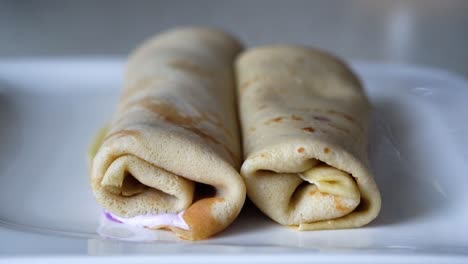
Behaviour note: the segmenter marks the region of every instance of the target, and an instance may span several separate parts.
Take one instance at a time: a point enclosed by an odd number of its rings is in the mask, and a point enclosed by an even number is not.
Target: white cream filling
[[[108,219],[130,225],[140,227],[147,227],[149,228],[165,226],[177,227],[182,229],[189,230],[189,227],[184,220],[182,216],[184,213],[184,211],[177,213],[172,213],[152,215],[141,215],[129,218],[125,218],[118,216],[104,210],[104,214]]]

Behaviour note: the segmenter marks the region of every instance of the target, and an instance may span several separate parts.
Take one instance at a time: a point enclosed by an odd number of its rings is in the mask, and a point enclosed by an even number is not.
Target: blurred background
[[[0,57],[59,56],[126,56],[132,48],[150,35],[178,25],[207,25],[221,27],[235,33],[249,46],[273,43],[290,43],[305,44],[326,49],[348,59],[423,65],[444,69],[468,76],[468,0],[419,0],[409,1],[341,0],[317,1],[295,0],[242,0],[234,1],[222,0],[120,1],[109,0],[93,1],[60,1],[56,0],[30,1],[0,0]]]

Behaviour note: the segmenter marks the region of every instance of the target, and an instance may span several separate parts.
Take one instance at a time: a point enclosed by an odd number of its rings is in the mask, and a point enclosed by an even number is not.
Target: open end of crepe
[[[316,203],[329,204],[322,209],[316,209],[330,212],[324,214],[324,218],[319,220],[329,220],[341,217],[354,211],[360,203],[360,192],[354,177],[347,173],[338,169],[318,161],[315,165],[296,175],[303,180],[292,193],[289,205],[291,210],[308,207],[307,203]]]
[[[268,182],[271,184],[279,184],[282,186],[274,193],[262,194],[269,196],[275,204],[276,202],[278,210],[282,210],[285,214],[289,215],[286,222],[295,225],[339,218],[344,216],[356,210],[361,202],[361,197],[359,189],[353,176],[318,160],[314,159],[308,159],[297,163],[289,168],[288,172],[279,172],[268,170],[257,170],[255,176],[263,185]],[[280,189],[284,192],[282,196],[276,193]],[[270,178],[267,181],[265,177]]]
[[[182,217],[184,211],[188,210],[193,204],[217,197],[218,191],[214,186],[207,184],[192,181],[163,170],[152,167],[153,169],[151,176],[147,173],[144,178],[137,174],[132,174],[131,171],[139,172],[137,168],[130,165],[132,163],[125,165],[129,169],[122,172],[115,171],[104,176],[101,182],[102,188],[108,192],[118,196],[131,204],[132,200],[147,203],[147,209],[156,204],[158,207],[159,211],[144,210],[141,215],[127,215],[113,214],[120,222],[129,224],[145,226],[143,223],[150,223],[171,222],[175,217],[171,216],[180,213],[179,218]],[[149,228],[161,228],[165,226],[156,226],[148,225]],[[141,182],[138,178],[144,179]],[[165,221],[168,219],[173,219],[170,221]],[[147,196],[151,199],[146,200]]]
[[[129,172],[125,172],[123,180],[120,184],[118,183],[114,185],[103,180],[102,182],[103,186],[108,192],[126,197],[137,195],[146,191],[150,190],[151,187],[147,186],[139,181]],[[192,200],[195,202],[202,199],[208,198],[212,198],[216,196],[217,192],[216,188],[214,186],[197,182],[195,185],[195,189]],[[163,194],[171,197],[176,198],[176,196],[158,189]]]
[[[214,186],[197,182],[195,186],[195,191],[193,201],[194,202],[207,198],[212,198],[216,196],[217,192],[216,188]]]
[[[128,172],[126,172],[124,176],[124,178],[121,184],[114,185],[108,184],[107,186],[104,182],[103,187],[109,192],[110,192],[114,194],[121,195],[127,197],[131,196],[136,195],[145,191],[148,190],[148,186],[146,186],[140,182],[132,175]],[[171,196],[170,194],[164,193],[167,195]]]
[[[109,216],[117,223],[152,229],[164,229],[177,230],[179,236],[186,239],[195,239],[200,236],[208,236],[209,229],[204,226],[210,226],[220,230],[225,221],[222,215],[217,215],[221,212],[219,204],[223,202],[224,186],[212,184],[196,182],[159,167],[133,154],[125,154],[113,158],[98,184],[107,198],[103,206]],[[216,214],[215,218],[209,214]]]
[[[360,192],[354,177],[347,173],[317,160],[312,159],[303,162],[299,165],[297,171],[291,171],[286,174],[293,174],[302,179],[298,184],[291,196],[290,203],[294,203],[298,197],[302,196],[305,191],[309,191],[309,195],[316,193],[326,194],[351,199],[356,201],[360,201]],[[278,172],[267,170],[257,170],[256,173],[257,176],[277,174]]]
[[[316,194],[314,193],[320,192],[315,184],[312,184],[307,181],[302,181],[295,189],[291,196],[289,200],[289,208],[294,208],[295,204],[297,204],[300,199],[307,193]]]
[[[330,166],[324,163],[319,163],[319,164],[303,172],[298,174],[304,181],[315,185],[320,192],[342,197],[354,200],[360,200],[360,193],[356,183],[354,179],[351,175],[347,173]]]
[[[153,213],[147,213],[139,215],[135,215],[130,217],[125,217],[106,211],[104,213],[107,218],[115,222],[138,227],[143,227],[153,229],[178,228],[185,230],[191,230],[188,224],[184,219],[184,214],[192,209],[189,208],[195,204],[208,202],[217,196],[218,193],[216,188],[212,185],[195,182],[184,179],[184,180],[189,182],[193,189],[190,197],[185,197],[192,203],[185,205],[182,211],[175,211],[169,210],[165,212]],[[146,185],[142,183],[127,170],[121,183],[122,184],[112,185],[104,185],[103,188],[109,192],[119,196],[125,199],[130,199],[139,195],[144,195],[150,192],[157,192],[160,198],[152,201],[156,203],[170,203],[169,200],[176,204],[175,200],[179,199],[184,199],[184,197],[178,197],[170,193],[165,193],[162,191]]]

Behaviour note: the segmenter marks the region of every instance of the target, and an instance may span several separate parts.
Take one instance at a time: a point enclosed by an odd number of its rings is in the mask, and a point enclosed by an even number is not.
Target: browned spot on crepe
[[[277,117],[275,118],[274,118],[270,121],[275,122],[281,122],[281,120],[285,117]]]
[[[304,119],[302,117],[294,115],[292,115],[291,118],[293,120],[299,121],[303,121]]]
[[[319,192],[318,188],[314,187],[316,188],[314,188],[311,190],[310,190],[308,194],[311,196],[313,196]]]
[[[239,159],[226,145],[196,126],[196,125],[203,120],[207,120],[203,117],[197,117],[185,116],[180,114],[177,108],[172,105],[164,103],[158,102],[159,103],[154,102],[149,99],[143,99],[136,103],[161,117],[165,121],[169,123],[183,128],[214,144],[216,144],[222,147],[228,155],[234,164],[239,164]]]
[[[170,104],[165,103],[161,102],[155,102],[149,98],[144,98],[137,101],[131,101],[123,105],[121,109],[124,111],[132,107],[137,106],[142,106],[148,109],[154,113],[171,113],[175,111],[175,114],[171,114],[171,118],[177,117],[179,119],[174,123],[181,124],[196,124],[200,123],[204,121],[208,122],[212,124],[223,131],[227,135],[231,137],[233,136],[232,132],[227,128],[224,125],[220,118],[216,114],[207,112],[200,112],[198,116],[194,116],[182,115],[178,114],[177,109]]]
[[[205,120],[210,122],[221,128],[221,127],[224,128],[223,123],[218,116],[212,113],[206,112],[200,112],[201,116],[200,118],[201,120]],[[227,130],[226,132],[228,132]]]
[[[248,130],[251,132],[255,132],[256,130],[256,128],[254,127],[250,127]]]
[[[206,198],[198,201],[193,204],[187,209],[183,215],[183,218],[189,227],[189,230],[177,229],[181,237],[185,239],[192,240],[196,240],[206,238],[220,231],[224,228],[224,224],[217,221],[213,216],[213,208],[214,204],[224,202],[224,199],[220,197],[214,197],[212,198]]]
[[[203,78],[211,78],[213,77],[211,72],[206,69],[187,60],[175,60],[170,62],[169,61],[168,65],[176,69],[178,69]]]
[[[282,120],[286,117],[280,117],[282,116],[274,118],[273,118],[266,121],[265,120],[265,125],[268,125],[272,123],[278,123],[282,121],[280,120]]]
[[[298,154],[299,153],[303,153],[305,149],[302,147],[301,147],[297,149]]]
[[[323,149],[324,153],[327,154],[330,152],[330,149],[327,147]]]
[[[361,129],[363,129],[362,125],[355,121],[355,119],[350,115],[346,113],[341,112],[333,110],[328,110],[327,112],[334,115],[338,116],[347,120],[353,123]]]
[[[201,122],[192,116],[185,115],[181,115],[176,107],[170,104],[158,102],[159,103],[153,102],[150,98],[146,98],[134,103],[162,117],[166,121],[172,124],[183,126],[191,126],[195,123]]]
[[[258,107],[258,110],[261,110],[266,108],[268,106],[264,105],[262,105]]]
[[[241,84],[240,84],[239,88],[240,92],[242,92],[248,88],[248,87],[257,82],[261,80],[262,78],[260,76],[256,76],[252,78],[248,80],[247,80]]]
[[[330,194],[326,194],[322,193],[317,187],[317,190],[315,194],[317,196],[326,196]]]
[[[296,115],[292,115],[288,117],[282,116],[277,117],[269,120],[264,123],[267,124],[267,125],[274,122],[275,123],[279,123],[283,120],[287,120],[288,119],[296,121],[301,121],[305,120],[301,117]]]
[[[315,129],[311,127],[305,127],[303,128],[301,129],[303,130],[311,133],[315,132]]]
[[[165,225],[158,225],[160,226],[155,226],[147,227],[148,229],[157,230],[165,230],[169,231],[171,230],[171,226]]]
[[[329,118],[320,116],[314,116],[314,119],[320,121],[327,122],[331,121]]]
[[[354,122],[354,121],[353,117],[347,114],[343,113],[343,117],[344,117],[348,120],[352,122]]]
[[[342,204],[341,198],[336,196],[333,196],[333,199],[335,207],[338,211],[343,212],[348,212],[349,210],[349,208]]]
[[[138,137],[142,134],[139,131],[135,130],[129,130],[123,129],[125,130],[120,130],[112,133],[106,136],[104,140],[107,140],[111,138],[119,138],[127,136],[134,137]]]

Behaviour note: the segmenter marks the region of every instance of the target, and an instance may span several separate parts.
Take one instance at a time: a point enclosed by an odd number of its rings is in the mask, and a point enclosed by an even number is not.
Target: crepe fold
[[[381,201],[379,190],[369,170],[367,155],[367,131],[370,106],[359,80],[344,63],[332,56],[320,51],[304,47],[283,45],[260,47],[244,52],[236,61],[240,115],[245,160],[241,168],[241,174],[245,180],[248,196],[258,208],[275,221],[283,225],[294,226],[301,230],[335,229],[357,227],[365,225],[374,219],[380,211]]]
[[[184,239],[196,240],[206,238],[224,229],[238,216],[245,199],[245,186],[238,172],[240,165],[240,139],[237,122],[233,62],[241,47],[240,43],[231,36],[218,30],[203,28],[180,28],[159,35],[145,42],[131,54],[126,68],[123,91],[115,114],[92,160],[91,177],[91,186],[95,197],[106,211],[123,218],[142,216],[173,215],[181,214],[188,228],[182,228],[171,225],[150,226],[150,228],[163,228],[171,230]]]

